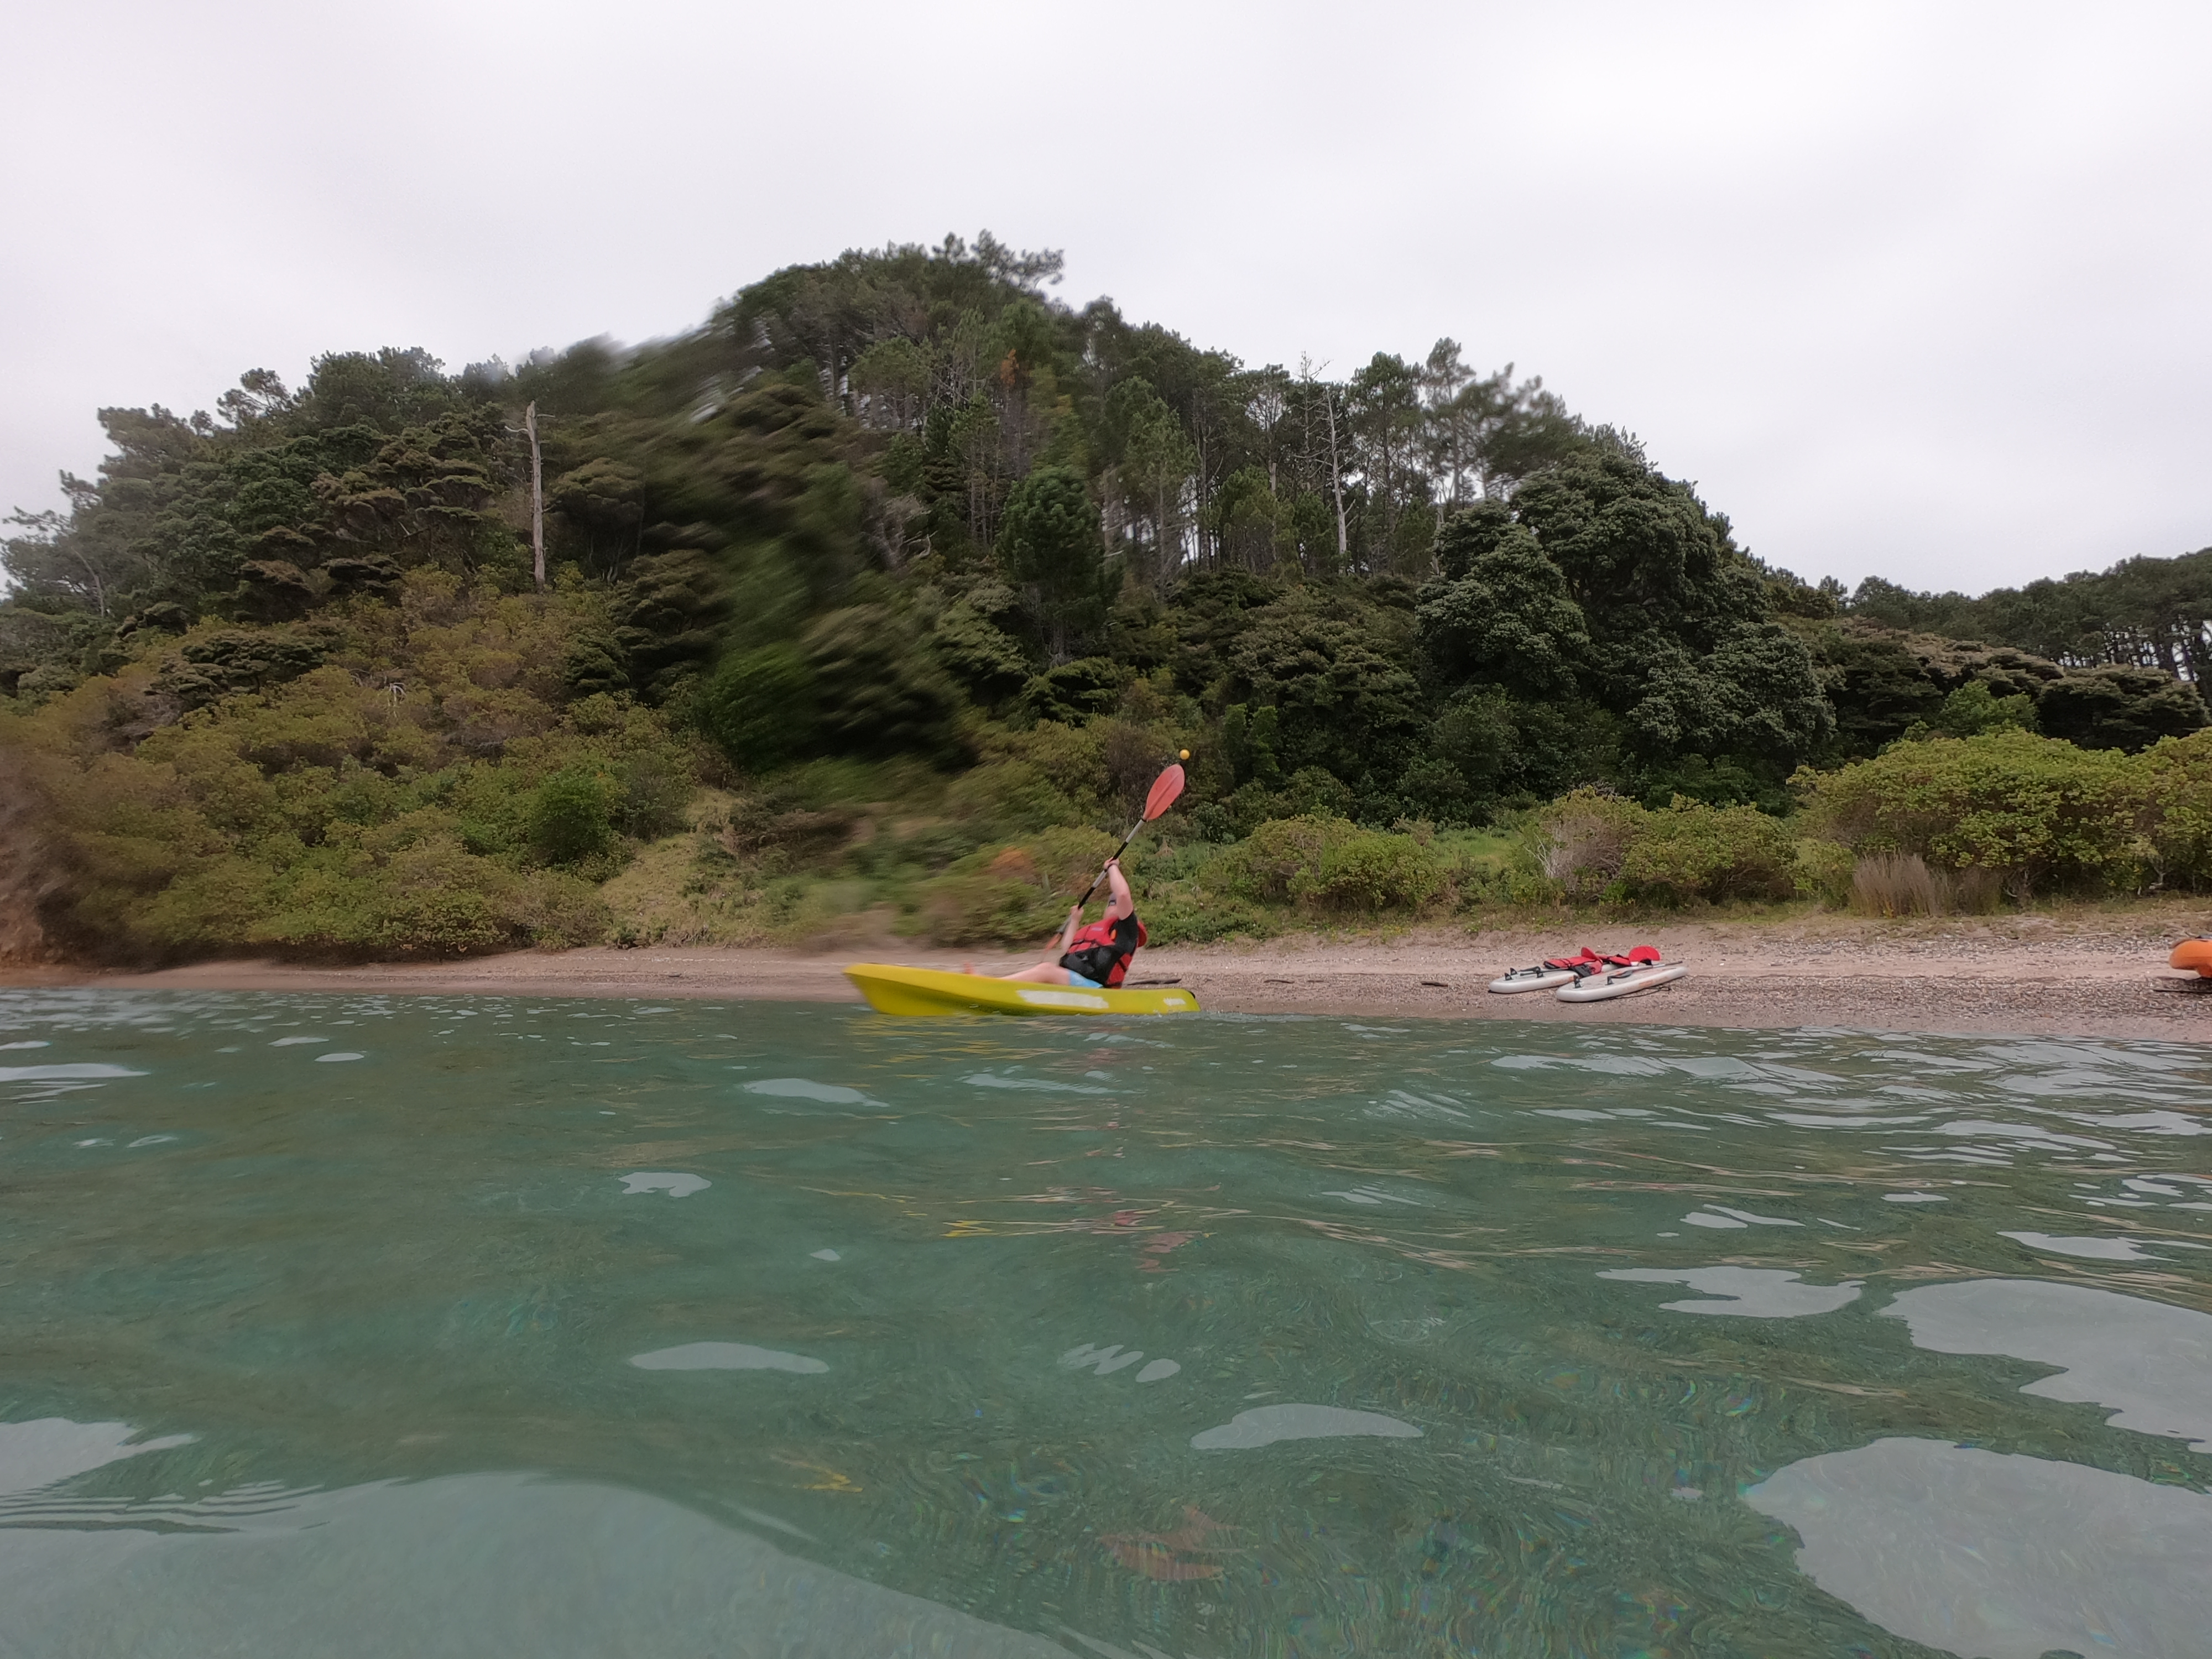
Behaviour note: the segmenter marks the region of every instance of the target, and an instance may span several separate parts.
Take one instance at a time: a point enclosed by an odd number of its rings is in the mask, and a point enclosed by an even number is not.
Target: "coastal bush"
[[[1828,774],[1798,775],[1808,809],[1821,832],[1863,854],[1911,854],[1945,871],[1986,870],[2016,902],[2051,889],[2090,887],[2126,874],[2140,839],[2134,763],[2116,750],[2084,750],[2063,741],[2009,729],[1963,739],[1946,738],[1897,744],[1875,757]]]
[[[1526,848],[1540,878],[1570,902],[1595,898],[1620,876],[1630,846],[1649,813],[1635,803],[1594,788],[1581,788],[1540,810],[1524,831]]]
[[[1857,860],[1849,847],[1832,841],[1814,839],[1799,842],[1796,850],[1796,881],[1799,892],[1833,908],[1843,908],[1849,903]]]
[[[1344,819],[1313,817],[1269,820],[1255,827],[1231,853],[1225,872],[1230,890],[1261,902],[1282,903],[1295,898],[1295,885],[1306,871],[1317,870],[1328,847],[1353,833],[1355,827]]]
[[[1714,807],[1677,796],[1668,810],[1644,813],[1632,823],[1632,832],[1620,861],[1618,884],[1624,896],[1636,901],[1668,904],[1729,900],[1778,900],[1793,896],[1797,886],[1796,841],[1787,825],[1750,805]]]
[[[68,937],[128,951],[393,937],[470,949],[589,929],[570,886],[653,848],[649,921],[625,915],[631,936],[764,939],[890,906],[920,927],[927,882],[974,879],[956,928],[994,927],[990,871],[953,865],[1050,830],[1119,830],[1170,754],[1191,749],[1187,804],[1158,831],[1223,854],[1175,874],[1167,905],[1267,918],[1621,896],[1672,903],[1805,889],[1844,900],[1858,856],[1916,854],[1962,904],[1982,884],[2212,886],[2202,750],[2152,746],[2204,726],[2212,550],[1971,600],[1868,583],[1814,587],[1751,558],[1691,485],[1657,472],[1633,439],[1572,414],[1536,380],[1474,380],[1448,342],[1424,365],[1376,356],[1344,383],[1237,374],[1194,342],[1048,293],[1059,258],[980,239],[847,254],[746,287],[693,332],[616,353],[600,343],[450,375],[420,350],[324,356],[296,391],[256,370],[198,421],[155,408],[102,411],[112,452],[57,512],[20,514],[0,543],[0,741],[49,842],[37,884]],[[1784,778],[1804,761],[1876,766],[1806,794],[1836,809],[1842,842],[1791,862],[1756,819],[1674,817],[1673,798],[1787,815]],[[1445,825],[1530,824],[1511,856],[1384,833],[1407,816]],[[528,538],[533,460],[543,459],[549,592],[536,592]],[[1326,446],[1281,440],[1329,410],[1366,410]],[[743,789],[687,829],[696,775]],[[1414,397],[1429,382],[1480,390],[1486,418],[1460,430],[1468,398]],[[2132,770],[2067,758],[2088,748],[2151,752]]]
[[[467,589],[449,572],[410,571],[390,604],[365,601],[310,623],[313,650],[291,648],[284,634],[246,649],[232,627],[133,636],[137,659],[30,710],[0,714],[0,738],[24,791],[39,803],[54,877],[40,919],[52,943],[97,957],[129,960],[222,949],[424,957],[590,939],[605,925],[606,909],[580,872],[603,877],[621,863],[629,841],[665,830],[694,788],[690,751],[661,713],[606,693],[569,702],[561,672],[568,637],[603,623],[599,602],[580,592],[525,598]],[[204,701],[177,688],[211,662],[238,673]],[[246,672],[247,662],[281,664],[283,673]]]
[[[1432,849],[1410,836],[1356,829],[1352,833],[1325,842],[1316,865],[1301,871],[1291,885],[1293,896],[1325,910],[1343,915],[1419,909],[1436,897],[1445,882],[1445,870]]]
[[[1445,884],[1448,866],[1437,852],[1412,836],[1364,829],[1340,817],[1306,815],[1264,823],[1222,857],[1226,890],[1236,896],[1264,902],[1302,904],[1336,915],[1419,909],[1437,896]]]
[[[2142,833],[2139,848],[2148,885],[2203,890],[2212,887],[2212,728],[2185,738],[2165,739],[2137,757],[2134,763]]]
[[[532,848],[550,865],[571,865],[604,853],[614,837],[608,780],[589,769],[571,766],[546,779],[531,796],[526,815],[526,832]]]

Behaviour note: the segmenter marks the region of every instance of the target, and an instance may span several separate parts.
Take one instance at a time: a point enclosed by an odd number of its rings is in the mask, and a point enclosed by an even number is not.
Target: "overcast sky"
[[[782,264],[955,230],[1066,251],[1069,301],[1096,296],[1255,363],[1310,356],[1343,374],[1380,349],[1415,356],[1450,334],[1474,362],[1540,374],[1582,414],[1636,431],[1664,471],[1694,481],[1756,553],[1804,574],[1970,590],[2212,544],[2212,9],[2201,5],[1516,3],[1069,5],[398,0],[367,4],[4,0],[0,29],[0,507],[59,506],[55,474],[99,461],[98,405],[208,406],[242,369],[265,365],[295,382],[319,351],[422,344],[453,366],[602,333],[635,341],[694,325],[717,298]]]

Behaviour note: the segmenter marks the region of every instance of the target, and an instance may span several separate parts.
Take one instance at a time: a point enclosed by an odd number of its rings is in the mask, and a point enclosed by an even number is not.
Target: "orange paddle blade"
[[[1155,820],[1170,808],[1184,790],[1186,781],[1184,769],[1179,764],[1171,764],[1160,775],[1152,787],[1146,799],[1143,817],[1145,823]]]

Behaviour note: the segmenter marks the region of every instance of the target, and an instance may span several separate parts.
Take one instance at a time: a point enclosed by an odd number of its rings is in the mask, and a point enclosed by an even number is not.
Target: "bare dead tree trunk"
[[[72,549],[75,556],[86,571],[94,588],[98,614],[104,617],[108,614],[104,583],[97,569],[82,552]]]
[[[1339,561],[1338,574],[1348,573],[1348,531],[1342,483],[1336,422],[1334,418],[1333,396],[1323,387],[1323,404],[1327,422],[1330,452],[1331,479],[1335,510]]]
[[[532,469],[532,533],[534,581],[538,591],[543,592],[548,586],[544,538],[542,471],[542,459],[533,400],[526,406],[525,426],[531,447]]]

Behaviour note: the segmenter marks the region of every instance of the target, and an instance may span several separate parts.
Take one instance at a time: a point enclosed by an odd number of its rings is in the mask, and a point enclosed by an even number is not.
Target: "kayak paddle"
[[[1179,763],[1167,767],[1152,785],[1146,799],[1141,818],[1133,826],[1113,856],[1118,860],[1146,823],[1158,818],[1175,804],[1185,787],[1186,779],[1183,767]],[[1103,868],[1085,892],[1076,908],[1085,907],[1104,878]]]

